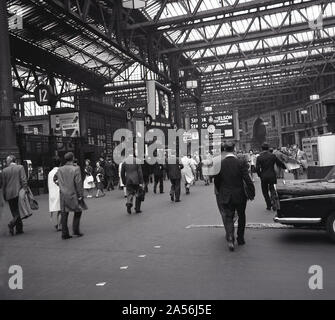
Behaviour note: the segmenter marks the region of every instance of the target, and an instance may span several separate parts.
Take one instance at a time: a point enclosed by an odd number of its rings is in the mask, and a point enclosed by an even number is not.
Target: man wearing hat
[[[217,204],[221,214],[226,233],[226,239],[228,243],[228,247],[230,251],[234,251],[234,238],[235,234],[234,227],[234,223],[235,211],[238,215],[238,222],[237,239],[238,245],[245,245],[244,235],[246,220],[245,212],[247,201],[246,188],[250,199],[253,199],[255,195],[255,189],[252,181],[248,173],[248,168],[246,163],[234,154],[235,146],[232,142],[227,142],[222,148],[223,154],[222,154],[220,171],[215,177],[214,181],[215,185],[215,191],[217,200]]]
[[[257,158],[256,163],[256,171],[261,180],[261,185],[262,191],[266,204],[266,209],[271,211],[272,206],[271,199],[269,193],[269,191],[271,195],[274,193],[274,186],[277,182],[277,179],[275,169],[275,164],[280,168],[286,169],[285,165],[277,158],[275,154],[271,153],[269,149],[269,145],[263,142],[262,149],[263,150]]]

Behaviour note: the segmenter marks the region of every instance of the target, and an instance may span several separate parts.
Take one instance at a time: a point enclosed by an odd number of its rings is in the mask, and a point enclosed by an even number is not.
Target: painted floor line
[[[287,229],[294,228],[291,226],[287,226],[274,223],[247,223],[246,226],[246,228],[255,229]],[[192,224],[185,227],[186,229],[203,228],[223,228],[225,227],[221,224],[215,225],[198,225]],[[237,224],[235,224],[235,227],[237,227]]]

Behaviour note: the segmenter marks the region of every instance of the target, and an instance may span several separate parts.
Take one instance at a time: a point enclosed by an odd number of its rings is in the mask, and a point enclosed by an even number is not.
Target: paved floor
[[[183,195],[181,203],[171,203],[167,193],[154,195],[151,191],[144,202],[142,214],[129,216],[125,211],[125,202],[120,191],[110,192],[105,198],[88,200],[89,210],[85,212],[82,221],[83,238],[61,241],[59,233],[55,232],[48,216],[46,196],[39,196],[40,210],[25,222],[25,235],[10,238],[7,234],[6,223],[9,218],[8,207],[3,212],[0,234],[0,298],[13,299],[249,299],[306,299],[335,299],[335,245],[330,242],[323,231],[260,229],[248,228],[246,235],[247,245],[231,253],[226,248],[223,229],[210,227],[186,228],[191,225],[218,225],[222,223],[216,207],[212,186],[206,187],[199,183],[191,191],[190,197]],[[273,213],[266,211],[259,189],[259,181],[256,181],[257,199],[247,205],[247,222],[273,223]],[[15,264],[23,267],[23,290],[8,290],[8,267]],[[323,269],[323,290],[310,290],[308,286],[310,275],[307,270],[313,265],[320,265]]]

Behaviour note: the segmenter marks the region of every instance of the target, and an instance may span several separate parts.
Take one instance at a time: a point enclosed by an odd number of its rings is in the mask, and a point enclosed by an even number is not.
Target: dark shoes
[[[175,202],[181,202],[181,200],[177,199],[176,198]]]
[[[10,236],[14,236],[14,227],[9,224],[8,223],[9,233],[12,235]]]
[[[235,249],[234,242],[232,241],[228,241],[228,245],[229,251],[233,252]]]
[[[188,188],[186,188],[186,194],[189,195],[190,193],[190,189]]]
[[[62,239],[65,240],[73,238],[72,236],[68,235],[66,236],[62,236]]]
[[[74,233],[74,235],[78,237],[81,237],[85,234],[81,233]]]
[[[271,206],[269,207],[267,207],[266,210],[271,211]]]
[[[173,201],[174,203],[174,196],[172,195],[170,195],[172,203]]]
[[[65,240],[73,238],[73,236],[67,235],[66,236],[62,236],[62,239]],[[85,234],[81,233],[74,233],[74,236],[79,237],[81,237]]]
[[[140,210],[136,210],[137,215],[138,214],[143,212]]]
[[[16,231],[16,235],[19,235],[24,234],[23,230],[19,230],[21,231]]]
[[[242,237],[242,239],[237,239],[237,242],[239,246],[244,245],[245,245],[245,241]]]
[[[130,214],[131,214],[131,205],[127,205],[127,213]]]

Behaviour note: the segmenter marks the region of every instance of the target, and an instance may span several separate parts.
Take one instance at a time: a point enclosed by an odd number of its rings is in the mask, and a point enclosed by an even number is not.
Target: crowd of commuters
[[[306,155],[297,147],[271,149],[268,144],[263,143],[261,152],[251,150],[247,153],[240,150],[236,152],[234,144],[228,142],[222,146],[222,153],[214,157],[212,153],[208,152],[202,157],[197,153],[186,155],[180,158],[170,154],[168,161],[153,164],[149,161],[139,162],[136,157],[130,156],[117,166],[110,157],[100,157],[93,168],[91,160],[87,159],[82,169],[72,152],[65,154],[63,159],[54,157],[52,169],[48,175],[49,205],[49,211],[56,230],[61,231],[63,240],[72,238],[68,228],[68,221],[69,211],[74,213],[72,228],[72,235],[79,237],[83,236],[80,230],[80,222],[82,211],[87,209],[84,198],[93,198],[94,190],[96,199],[105,196],[105,190],[112,191],[117,188],[123,190],[126,201],[126,212],[131,215],[133,207],[136,214],[142,213],[141,206],[151,182],[153,193],[164,193],[164,180],[170,179],[170,190],[169,194],[172,202],[181,202],[182,184],[185,188],[185,195],[190,195],[192,187],[198,180],[206,186],[214,182],[214,186],[218,208],[224,223],[229,250],[234,251],[234,225],[235,213],[238,217],[237,242],[240,246],[245,244],[244,235],[246,202],[255,198],[254,177],[256,173],[260,179],[263,196],[268,210],[275,209],[274,192],[277,178],[283,178],[283,172],[290,170],[297,179],[300,174],[295,172],[307,167]],[[27,217],[22,214],[20,193],[24,196],[31,193],[28,184],[24,167],[16,163],[15,156],[7,156],[7,166],[0,174],[0,185],[4,200],[8,202],[13,217],[8,226],[10,235],[23,234],[23,227],[22,218]],[[0,196],[0,206],[4,204]]]

